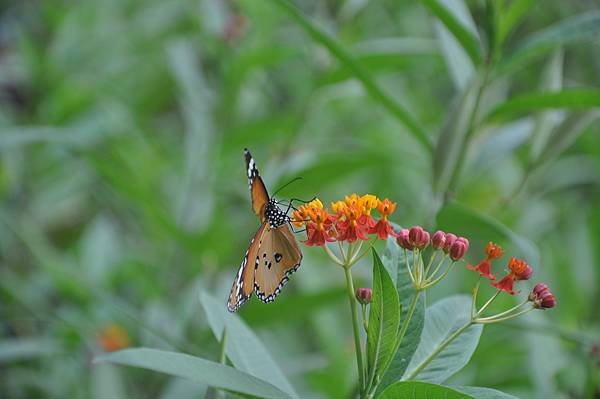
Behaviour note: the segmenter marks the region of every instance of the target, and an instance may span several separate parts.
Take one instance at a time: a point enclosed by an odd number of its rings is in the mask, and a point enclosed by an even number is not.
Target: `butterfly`
[[[279,208],[275,199],[270,198],[252,156],[246,148],[244,151],[248,181],[251,195],[253,212],[259,217],[261,224],[251,241],[242,261],[232,286],[227,305],[229,311],[234,312],[249,299],[254,291],[259,299],[265,303],[272,302],[279,294],[291,275],[299,268],[302,258],[301,252],[290,225],[290,219],[287,213]]]

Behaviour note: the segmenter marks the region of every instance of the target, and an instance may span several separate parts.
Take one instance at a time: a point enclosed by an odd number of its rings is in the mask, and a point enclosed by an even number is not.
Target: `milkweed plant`
[[[505,262],[505,250],[499,245],[490,241],[485,247],[483,253],[469,256],[482,259],[474,265],[464,260],[470,249],[469,237],[439,230],[432,233],[419,226],[400,228],[389,220],[396,209],[396,202],[369,194],[360,196],[352,194],[326,208],[320,199],[315,199],[295,209],[290,220],[295,227],[304,229],[306,250],[321,249],[344,275],[356,360],[355,398],[512,398],[512,396],[490,388],[442,385],[447,379],[466,365],[476,348],[484,326],[513,319],[535,310],[542,311],[556,307],[557,301],[549,286],[542,282],[527,286],[535,271],[525,260],[510,256]],[[238,316],[224,311],[222,303],[204,292],[201,298],[210,326],[222,345],[218,362],[179,353],[148,349],[126,349],[105,355],[97,360],[142,367],[198,381],[211,387],[214,397],[230,392],[249,397],[280,398],[300,397],[260,340]],[[461,267],[475,273],[474,285],[470,295],[452,295],[426,307],[427,291],[442,283],[447,276]],[[372,258],[372,286],[356,288],[351,270],[370,254]],[[522,298],[517,305],[492,313],[491,306],[501,295],[518,296]],[[485,299],[480,291],[483,283],[493,288],[493,294]],[[381,257],[375,247],[378,241],[386,241]],[[108,345],[115,350],[124,345]]]

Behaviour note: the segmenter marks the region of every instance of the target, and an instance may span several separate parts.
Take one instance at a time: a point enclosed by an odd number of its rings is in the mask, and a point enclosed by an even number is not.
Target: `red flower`
[[[496,276],[492,274],[491,273],[491,262],[490,258],[486,258],[476,266],[474,266],[469,263],[467,263],[467,268],[471,270],[475,270],[477,272],[482,276],[486,277],[491,280],[495,280]]]
[[[514,276],[516,280],[527,280],[532,276],[533,270],[529,264],[523,260],[512,257],[511,256],[508,266],[511,272]]]
[[[490,241],[486,246],[485,251],[485,252],[488,256],[489,259],[497,259],[503,256],[504,252],[502,248],[498,245]]]
[[[306,224],[307,238],[308,238],[304,243],[310,246],[316,245],[317,246],[323,246],[327,242],[331,242],[335,241],[333,237],[333,231],[332,229],[335,218],[333,215],[329,215],[325,209],[321,209],[317,207],[310,208],[306,212],[311,221]]]
[[[495,275],[491,274],[491,261],[500,257],[504,254],[503,249],[499,245],[489,242],[485,248],[485,252],[488,256],[476,266],[470,265],[472,264],[467,264],[467,268],[477,271],[481,275],[488,278],[490,281],[496,279]],[[512,284],[511,287],[512,290]]]
[[[394,233],[393,229],[389,222],[386,219],[382,218],[371,228],[369,230],[369,234],[377,234],[378,238],[383,240],[387,239],[388,235],[393,236],[391,237],[396,237],[396,233]]]
[[[515,279],[514,274],[510,273],[507,275],[501,280],[497,283],[496,283],[491,284],[498,289],[506,292],[511,295],[514,295],[518,293],[513,290],[514,283]]]
[[[338,241],[347,241],[351,243],[356,241],[357,239],[368,240],[367,234],[368,230],[368,219],[370,219],[354,206],[347,206],[342,210],[346,220],[337,220],[336,227],[338,233],[337,238]]]
[[[377,234],[379,239],[387,239],[388,235],[390,235],[393,237],[397,237],[396,233],[394,232],[392,227],[388,221],[388,216],[394,212],[396,208],[396,203],[393,202],[386,198],[387,199],[381,200],[377,200],[377,208],[378,212],[381,216],[381,218],[377,223],[369,216],[370,221],[368,223],[368,234]]]

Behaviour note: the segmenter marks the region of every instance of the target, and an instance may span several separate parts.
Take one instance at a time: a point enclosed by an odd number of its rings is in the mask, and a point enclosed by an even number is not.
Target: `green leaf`
[[[422,0],[423,4],[428,7],[431,12],[437,17],[454,36],[468,55],[474,65],[478,65],[481,60],[481,49],[479,41],[475,33],[464,24],[451,9],[447,7],[437,0]]]
[[[25,338],[21,339],[5,339],[0,342],[0,364],[9,362],[29,359],[33,359],[44,356],[52,355],[60,352],[60,349],[57,343],[51,340],[42,338]]]
[[[226,354],[236,368],[263,380],[268,381],[292,397],[299,397],[265,346],[248,326],[241,320],[237,314],[232,314],[226,310],[225,302],[216,299],[205,292],[200,292],[200,301],[207,316],[208,322],[216,338],[220,341],[225,326],[228,337],[225,348]]]
[[[270,383],[228,366],[185,354],[146,348],[132,348],[100,356],[94,359],[95,362],[106,362],[143,368],[191,380],[195,382],[241,394],[264,398],[292,398],[288,393],[282,391]]]
[[[447,387],[423,382],[410,381],[408,382],[398,382],[388,387],[377,399],[394,399],[398,398],[407,399],[474,399],[474,397]]]
[[[600,11],[592,11],[583,13],[563,20],[547,28],[532,35],[523,41],[521,45],[498,67],[499,73],[508,73],[523,66],[540,55],[561,46],[574,42],[585,40],[593,40],[597,38],[600,33]]]
[[[391,361],[382,379],[378,388],[378,392],[382,392],[386,387],[400,379],[404,373],[411,359],[419,344],[424,324],[425,310],[425,292],[418,297],[413,315],[398,349]],[[387,244],[382,261],[388,270],[395,270],[397,277],[396,285],[401,306],[405,311],[401,313],[400,325],[402,326],[407,316],[412,301],[416,292],[411,281],[406,268],[403,250],[396,242],[395,239],[389,238]]]
[[[97,399],[111,398],[118,399],[123,399],[128,397],[121,376],[115,366],[110,364],[97,364],[93,366],[91,378],[92,398]]]
[[[400,318],[400,307],[398,294],[392,280],[374,248],[373,251],[373,292],[372,301],[369,307],[369,320],[366,347],[367,353],[367,368],[370,379],[367,383],[369,386],[380,379],[382,374],[392,355],[393,349],[396,344]]]
[[[534,160],[538,159],[541,151],[548,141],[549,135],[559,119],[559,115],[560,111],[554,110],[541,112],[536,114],[530,149],[530,159]],[[563,87],[563,77],[564,51],[558,48],[547,63],[543,72],[540,87],[540,91],[560,91]]]
[[[581,113],[574,113],[565,118],[560,124],[553,129],[546,144],[539,157],[539,162],[543,162],[557,157],[565,151],[585,130],[589,125],[600,117],[600,109]]]
[[[513,29],[526,14],[533,4],[535,4],[535,0],[514,0],[509,6],[507,10],[501,15],[498,28],[498,33],[496,39],[498,45],[501,45]]]
[[[518,399],[516,397],[494,389],[481,387],[461,386],[453,386],[452,389],[472,396],[479,399]]]
[[[481,84],[478,79],[474,79],[472,83],[465,88],[460,98],[451,108],[447,114],[445,122],[435,147],[433,163],[433,188],[435,193],[439,196],[444,194],[448,189],[455,174],[457,173],[460,166],[460,160],[466,150],[466,144],[473,118],[473,112],[474,112]]]
[[[410,113],[392,97],[383,91],[373,78],[365,71],[347,51],[325,32],[320,29],[312,22],[299,10],[287,0],[270,0],[287,13],[303,29],[317,42],[329,50],[332,55],[351,72],[362,84],[371,97],[380,103],[386,110],[403,124],[414,137],[418,141],[428,150],[432,150],[432,145],[431,140],[427,134]]]
[[[459,329],[470,321],[471,309],[471,298],[466,295],[454,295],[439,301],[427,309],[425,315],[425,325],[421,337],[421,341],[406,371],[404,379],[415,379],[439,383],[443,382],[466,365],[476,348],[482,331],[483,325],[472,325],[440,351],[445,341],[449,338]],[[425,364],[433,356],[433,360]]]
[[[553,92],[537,92],[521,94],[513,97],[509,99],[492,110],[485,118],[488,122],[500,122],[506,120],[515,118],[531,112],[546,109],[554,109],[558,108],[569,109],[582,109],[592,107],[600,107],[600,90],[585,88],[579,89],[565,89],[561,91]]]

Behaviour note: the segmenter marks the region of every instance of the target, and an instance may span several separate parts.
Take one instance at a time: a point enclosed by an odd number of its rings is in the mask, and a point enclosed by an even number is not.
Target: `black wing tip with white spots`
[[[286,285],[289,280],[291,275],[298,270],[300,265],[301,259],[300,262],[291,269],[287,271],[276,289],[273,293],[267,296],[260,289],[256,283],[255,284],[254,291],[258,299],[260,299],[264,303],[269,303],[274,301],[281,292],[282,288]]]

